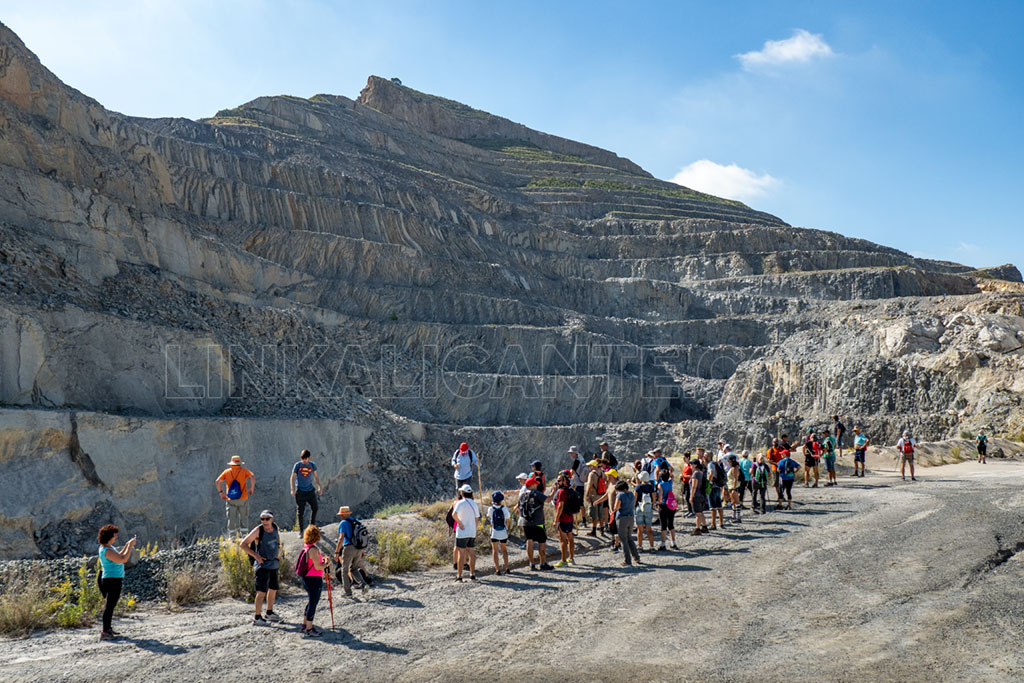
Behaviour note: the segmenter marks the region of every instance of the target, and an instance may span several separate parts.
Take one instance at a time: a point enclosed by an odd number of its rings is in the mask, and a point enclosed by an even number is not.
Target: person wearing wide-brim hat
[[[248,469],[243,467],[244,463],[239,455],[234,455],[229,459],[228,466],[215,481],[215,485],[221,498],[225,503],[228,535],[241,535],[248,531],[248,501],[253,492],[255,479],[253,473]]]
[[[354,585],[365,593],[369,588],[369,578],[363,563],[363,550],[356,547],[356,540],[355,536],[357,527],[362,526],[352,513],[349,506],[340,506],[337,515],[341,520],[338,529],[338,539],[335,554],[335,559],[340,566],[342,585],[345,597],[353,597],[352,589]],[[359,572],[361,578],[357,579],[352,573],[353,569]]]

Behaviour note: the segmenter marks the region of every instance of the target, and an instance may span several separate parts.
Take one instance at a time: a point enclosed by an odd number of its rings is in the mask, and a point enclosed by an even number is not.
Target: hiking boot
[[[456,576],[454,579],[455,582],[463,582],[463,577],[461,576]]]
[[[255,614],[253,621],[253,625],[258,626],[265,626],[269,625],[267,620],[263,618],[263,616],[259,614]]]
[[[815,482],[812,486],[812,488],[817,488],[818,486],[818,482]]]
[[[672,542],[671,547],[673,550],[677,550],[679,549],[677,545],[674,542],[673,544]]]
[[[538,569],[537,565],[532,563],[531,562],[530,567],[531,571],[537,571]]]
[[[912,476],[911,479],[913,481],[917,481],[916,478],[917,477]]]
[[[469,578],[471,582],[472,581],[476,581],[477,580],[477,576],[474,574],[470,574]]]
[[[504,574],[506,575],[510,575],[512,573],[512,569],[510,567],[506,566],[504,570]]]
[[[710,527],[711,530],[717,530],[718,528],[718,526],[717,525],[713,523]],[[705,527],[705,532],[707,529],[707,527]],[[724,522],[723,525],[724,527]]]
[[[666,547],[664,543],[657,548],[658,551],[665,551],[666,549]]]
[[[701,532],[707,534],[705,533],[709,533],[709,529],[707,525],[705,525],[701,527]]]
[[[550,571],[554,569],[555,568],[546,562],[545,562],[540,565],[540,569],[544,571]]]
[[[116,635],[110,631],[101,631],[100,638],[101,641],[112,641],[116,639]]]
[[[322,631],[314,627],[309,629],[302,629],[302,638],[322,637]]]
[[[268,610],[265,615],[265,620],[268,622],[283,622],[282,618],[274,612],[270,610]]]
[[[695,529],[689,534],[692,536],[698,536],[703,534],[705,532],[703,532],[699,529]]]
[[[596,532],[597,531],[592,530],[585,535],[592,537],[593,537],[597,535]]]

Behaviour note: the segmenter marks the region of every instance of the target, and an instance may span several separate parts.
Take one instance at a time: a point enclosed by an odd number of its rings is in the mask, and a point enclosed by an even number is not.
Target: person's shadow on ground
[[[117,641],[132,645],[136,647],[156,654],[175,655],[187,654],[189,650],[198,648],[200,646],[187,647],[179,645],[168,644],[154,639],[140,639],[123,636],[119,636]]]
[[[324,629],[322,638],[323,642],[338,645],[343,645],[353,650],[378,652],[388,654],[405,655],[410,652],[406,649],[392,646],[376,641],[364,641],[357,638],[350,632],[342,628],[337,628],[333,630]]]

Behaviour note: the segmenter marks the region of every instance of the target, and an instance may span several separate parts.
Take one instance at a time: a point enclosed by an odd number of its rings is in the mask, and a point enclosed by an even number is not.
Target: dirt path
[[[344,604],[336,597],[337,630],[318,641],[300,639],[295,629],[305,598],[295,593],[282,599],[279,611],[290,624],[262,629],[249,625],[249,605],[225,600],[176,615],[153,609],[119,623],[126,638],[118,643],[99,643],[95,630],[53,633],[2,644],[0,680],[235,680],[249,678],[280,680],[337,680],[344,676],[376,681],[560,679],[613,680],[1020,680],[1024,673],[1024,586],[1021,582],[1024,542],[1024,463],[979,464],[967,463],[925,470],[916,484],[884,472],[861,479],[844,478],[837,489],[796,489],[794,511],[773,513],[704,538],[681,537],[681,551],[644,556],[644,569],[624,570],[619,557],[604,550],[583,555],[577,567],[540,574],[522,570],[508,577],[486,577],[475,583],[453,584],[449,570],[402,576],[375,589],[370,600]],[[255,677],[247,670],[261,651],[268,661],[251,665],[266,670]],[[317,622],[330,624],[324,598]]]

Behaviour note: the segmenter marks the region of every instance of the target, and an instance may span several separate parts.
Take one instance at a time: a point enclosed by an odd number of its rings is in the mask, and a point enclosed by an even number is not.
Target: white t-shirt
[[[476,536],[477,528],[477,520],[479,517],[479,509],[475,501],[465,498],[456,503],[453,511],[453,515],[457,521],[456,538],[471,538]]]
[[[511,514],[509,509],[505,505],[500,506],[493,506],[489,507],[487,515],[488,522],[491,526],[490,538],[493,540],[508,540],[508,527],[511,522]],[[493,516],[496,509],[499,509],[503,511],[505,523],[505,528],[501,530],[495,529]]]
[[[897,449],[902,455],[905,443],[909,443],[911,447],[912,452],[916,450],[917,443],[913,438],[909,437],[905,439],[901,437],[898,441],[896,445]]]

